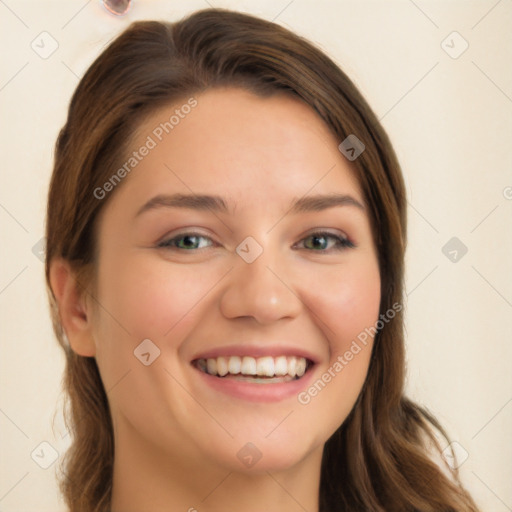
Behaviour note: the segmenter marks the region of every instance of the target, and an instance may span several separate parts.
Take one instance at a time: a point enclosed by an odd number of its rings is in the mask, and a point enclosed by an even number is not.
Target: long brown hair
[[[73,441],[67,453],[60,487],[71,511],[100,512],[109,511],[114,453],[114,440],[107,396],[94,358],[78,356],[66,343],[49,277],[50,261],[61,256],[71,263],[85,294],[93,282],[96,249],[95,228],[99,214],[114,192],[100,201],[94,191],[106,183],[126,153],[135,131],[144,118],[160,108],[210,88],[226,85],[242,87],[264,98],[280,91],[302,99],[320,115],[340,142],[352,133],[364,143],[366,149],[352,164],[369,208],[374,239],[378,250],[382,292],[380,310],[382,314],[402,302],[406,224],[406,198],[402,174],[390,141],[371,109],[351,81],[330,58],[312,44],[279,25],[251,16],[222,9],[205,9],[175,23],[148,21],[136,22],[115,39],[89,68],[72,97],[66,122],[56,142],[55,163],[48,198],[46,275],[55,333],[66,354],[64,389],[68,398],[68,422]],[[474,511],[478,508],[461,484],[456,469],[451,481],[430,458],[427,441],[441,451],[434,430],[449,439],[435,418],[426,410],[404,396],[404,365],[403,310],[377,331],[367,378],[352,412],[325,445],[321,473],[319,509],[323,512],[348,511]]]

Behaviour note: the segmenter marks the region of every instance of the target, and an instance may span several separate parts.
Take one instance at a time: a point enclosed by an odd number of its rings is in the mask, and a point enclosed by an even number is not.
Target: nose
[[[221,310],[225,317],[232,319],[246,317],[254,319],[258,324],[269,324],[285,318],[291,319],[296,317],[300,312],[303,306],[290,273],[283,270],[284,262],[279,260],[278,255],[268,250],[264,250],[262,254],[250,264],[235,254],[235,268],[228,275],[229,280],[223,290],[220,303]]]

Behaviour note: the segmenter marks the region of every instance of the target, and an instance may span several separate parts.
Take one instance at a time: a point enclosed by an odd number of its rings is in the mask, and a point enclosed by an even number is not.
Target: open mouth
[[[299,380],[311,367],[314,363],[307,358],[295,356],[283,356],[274,357],[268,356],[256,358],[248,356],[233,356],[202,359],[196,359],[192,363],[196,368],[204,373],[223,379],[230,379],[255,383],[281,383]]]

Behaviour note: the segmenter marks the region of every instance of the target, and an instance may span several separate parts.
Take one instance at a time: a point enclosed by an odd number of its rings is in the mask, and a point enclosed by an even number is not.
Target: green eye
[[[310,235],[303,239],[303,248],[309,251],[320,252],[340,251],[347,248],[351,248],[356,246],[348,239],[328,232],[318,232]],[[192,233],[184,233],[158,243],[158,247],[164,248],[172,250],[191,251],[199,250],[213,245],[213,241],[210,238],[200,234],[191,232]]]
[[[326,252],[332,249],[337,250],[354,247],[354,244],[348,239],[326,232],[317,232],[319,233],[314,233],[303,239],[305,241],[304,245],[306,249],[316,252]],[[328,240],[334,241],[334,244],[330,244]],[[307,241],[311,241],[308,245]]]
[[[202,235],[197,234],[193,233],[185,233],[164,241],[157,246],[161,247],[173,249],[190,250],[195,250],[204,248],[212,244],[210,244],[201,242],[202,240],[211,241],[211,239]]]

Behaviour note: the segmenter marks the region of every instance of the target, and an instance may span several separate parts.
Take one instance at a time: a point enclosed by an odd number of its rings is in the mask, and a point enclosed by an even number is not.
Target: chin
[[[287,431],[272,439],[272,434],[267,438],[263,437],[258,428],[245,430],[244,436],[240,430],[234,439],[210,439],[210,443],[203,448],[208,452],[203,454],[215,464],[222,466],[225,470],[250,475],[284,471],[291,469],[313,453],[314,451],[323,449],[323,442],[313,443],[314,435],[309,435],[303,432],[292,435]],[[308,442],[308,437],[312,438]]]

